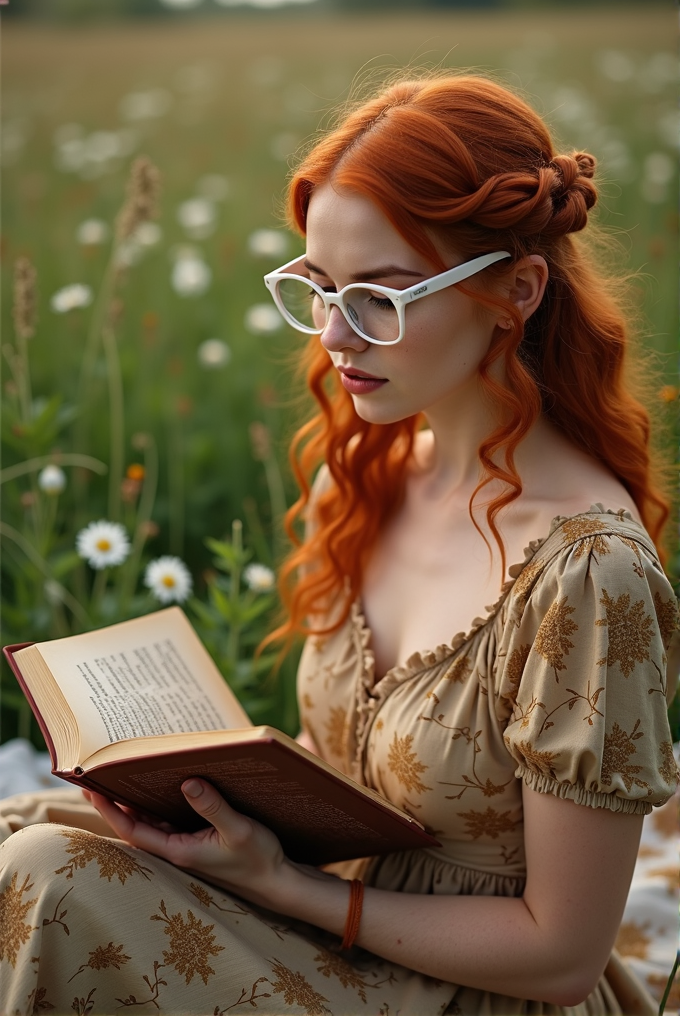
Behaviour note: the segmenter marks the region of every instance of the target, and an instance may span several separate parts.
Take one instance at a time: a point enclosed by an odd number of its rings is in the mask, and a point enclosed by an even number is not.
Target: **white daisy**
[[[109,238],[109,226],[105,221],[94,218],[83,220],[79,226],[77,232],[77,238],[79,243],[86,246],[95,246],[103,243]]]
[[[228,345],[220,339],[215,338],[206,340],[199,345],[197,352],[199,362],[205,369],[217,369],[227,365],[230,361],[231,357],[231,351]]]
[[[187,567],[181,559],[175,556],[166,555],[150,562],[145,571],[144,583],[161,603],[182,602],[186,600],[192,590],[192,577]]]
[[[248,249],[251,254],[258,256],[272,258],[284,257],[288,249],[288,239],[286,235],[280,231],[266,228],[262,228],[254,231],[248,238]]]
[[[100,520],[91,523],[77,534],[76,541],[76,548],[79,555],[88,561],[91,567],[98,570],[110,566],[120,565],[128,556],[131,548],[126,530],[121,524],[104,520]]]
[[[268,567],[259,563],[250,563],[244,569],[243,574],[244,580],[250,589],[256,592],[268,592],[274,587],[275,579],[275,573]]]
[[[59,494],[65,489],[66,483],[66,476],[63,470],[58,466],[53,464],[49,464],[38,474],[38,485],[43,492],[50,494]]]
[[[75,308],[88,306],[92,301],[92,288],[84,284],[76,283],[62,288],[51,296],[51,307],[54,312],[59,313],[63,313]]]
[[[203,294],[209,286],[212,278],[212,272],[208,265],[198,257],[180,257],[175,263],[172,273],[171,284],[176,293],[181,296],[197,296]]]
[[[283,327],[284,321],[279,312],[273,304],[263,303],[259,303],[252,306],[247,310],[244,323],[247,330],[254,334],[261,334],[270,333],[278,330]]]

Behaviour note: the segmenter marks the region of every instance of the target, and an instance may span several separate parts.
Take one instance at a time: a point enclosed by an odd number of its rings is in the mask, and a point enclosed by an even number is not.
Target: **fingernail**
[[[194,779],[190,779],[183,784],[181,789],[186,796],[192,798],[198,798],[203,792],[204,788],[202,783]]]

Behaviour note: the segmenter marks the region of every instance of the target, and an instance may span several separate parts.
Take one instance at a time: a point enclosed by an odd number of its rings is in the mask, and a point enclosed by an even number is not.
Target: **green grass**
[[[272,529],[264,470],[251,453],[247,425],[262,419],[272,431],[281,463],[296,416],[290,387],[296,340],[290,331],[254,336],[244,328],[244,315],[252,304],[269,301],[260,277],[285,258],[256,258],[248,252],[247,239],[255,228],[280,226],[279,207],[288,168],[284,150],[311,138],[330,108],[346,97],[351,83],[389,66],[427,65],[484,70],[521,89],[552,126],[565,147],[587,148],[600,158],[604,183],[599,221],[620,235],[622,267],[641,273],[637,287],[646,328],[645,347],[654,354],[660,384],[675,384],[677,319],[675,175],[664,184],[645,181],[645,166],[663,177],[664,159],[676,161],[671,139],[677,84],[663,74],[675,52],[675,12],[650,2],[636,9],[474,14],[433,12],[345,16],[317,12],[221,17],[213,21],[157,22],[62,28],[16,22],[5,26],[4,111],[15,146],[5,161],[3,200],[3,319],[5,342],[11,334],[11,276],[16,256],[27,253],[38,268],[40,327],[30,343],[34,396],[75,399],[88,312],[55,315],[48,306],[51,293],[74,281],[99,286],[107,255],[105,248],[83,248],[76,240],[77,225],[92,216],[112,223],[123,196],[128,168],[134,153],[148,155],[162,172],[162,240],[132,269],[122,289],[118,341],[126,403],[126,464],[138,458],[130,442],[137,432],[154,433],[160,449],[160,487],[154,517],[161,529],[148,551],[153,556],[170,551],[184,556],[201,586],[201,572],[210,562],[203,538],[228,534],[233,518],[244,518],[244,499],[255,501],[268,539]],[[213,272],[212,286],[202,298],[180,298],[170,287],[171,251],[188,240],[175,215],[179,203],[195,195],[198,180],[207,173],[227,176],[231,193],[219,206],[219,227],[213,235],[195,243]],[[138,134],[133,155],[109,164],[99,176],[56,169],[54,132],[75,122],[88,134],[130,127]],[[66,429],[51,446],[108,459],[106,373],[102,359],[89,395],[98,410],[87,425],[88,448],[75,448]],[[170,106],[163,115],[129,124],[121,118],[120,103],[127,94],[161,88]],[[228,342],[233,354],[229,366],[206,372],[197,362],[197,345],[213,336]],[[24,513],[19,500],[29,481],[17,481],[4,488],[4,519],[20,529]],[[85,520],[106,514],[106,482],[93,481],[79,510]],[[41,604],[34,604],[24,631],[5,616],[5,637],[33,638],[41,630]],[[23,453],[5,443],[3,467],[12,465]],[[669,422],[678,404],[653,407]],[[619,81],[603,74],[602,63],[618,73]],[[301,243],[290,237],[290,258]],[[65,496],[62,512],[75,510]],[[295,490],[287,478],[289,502]]]

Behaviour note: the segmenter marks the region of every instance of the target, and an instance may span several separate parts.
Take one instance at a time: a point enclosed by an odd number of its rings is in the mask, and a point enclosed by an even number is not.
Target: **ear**
[[[535,312],[542,300],[549,277],[548,265],[542,255],[529,255],[516,263],[506,278],[506,285],[509,284],[508,297],[515,305],[525,321]]]

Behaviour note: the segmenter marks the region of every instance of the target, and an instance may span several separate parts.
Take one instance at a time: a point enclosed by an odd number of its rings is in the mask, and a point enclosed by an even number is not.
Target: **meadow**
[[[404,65],[468,68],[489,72],[525,93],[567,148],[586,148],[598,157],[604,189],[598,219],[615,239],[614,264],[632,272],[643,329],[642,349],[655,369],[649,404],[669,447],[677,443],[677,148],[675,12],[668,4],[643,3],[637,8],[483,14],[433,12],[343,16],[310,9],[195,20],[62,28],[19,22],[4,28],[4,79],[2,287],[3,349],[3,643],[49,638],[157,608],[161,601],[143,581],[148,562],[169,555],[183,562],[192,580],[192,618],[254,717],[295,730],[292,657],[276,683],[268,677],[269,656],[253,669],[251,649],[272,622],[276,606],[270,580],[282,553],[281,512],[297,495],[286,465],[286,445],[306,406],[294,374],[298,338],[279,321],[261,281],[263,274],[302,251],[301,240],[285,230],[280,203],[290,163],[353,85]],[[142,154],[160,174],[159,215],[122,240],[114,232],[131,165]],[[132,548],[123,568],[92,569],[75,549],[76,533],[102,517],[126,527]],[[12,321],[14,266],[20,257],[29,258],[37,274],[37,323],[17,336]],[[11,676],[3,669],[0,742],[21,733],[41,743]],[[677,580],[677,552],[670,566]],[[248,562],[265,570],[247,573]]]

